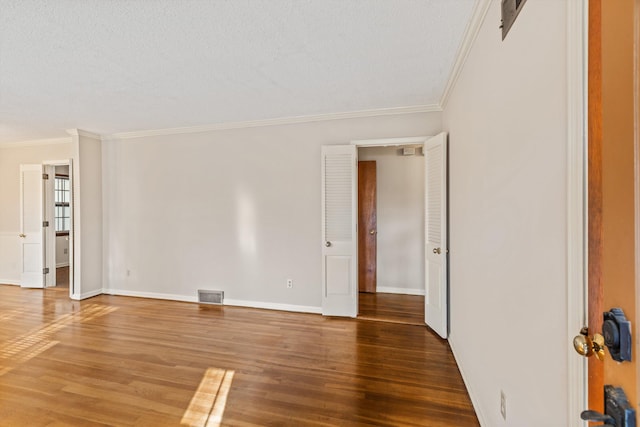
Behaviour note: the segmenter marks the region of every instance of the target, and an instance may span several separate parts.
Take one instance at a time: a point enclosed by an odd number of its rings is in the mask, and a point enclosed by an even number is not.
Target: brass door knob
[[[439,248],[434,248],[433,251],[434,254],[441,254],[441,248],[437,247]]]
[[[325,244],[326,247],[331,247],[331,245],[332,245],[330,241],[326,241]]]
[[[604,337],[600,334],[594,334],[593,337],[589,336],[588,328],[584,327],[580,332],[580,335],[576,336],[573,341],[574,349],[581,355],[585,357],[590,357],[594,355],[601,361],[604,359],[605,351],[604,353],[605,342]]]
[[[20,233],[19,236],[21,238],[25,238],[26,236],[26,234]]]
[[[373,235],[377,232],[374,230],[370,230],[369,234],[370,233],[372,235]]]

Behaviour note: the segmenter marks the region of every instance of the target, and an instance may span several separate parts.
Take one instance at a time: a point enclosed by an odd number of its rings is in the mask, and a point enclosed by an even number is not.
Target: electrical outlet
[[[293,280],[291,279],[287,279],[286,284],[287,284],[287,288],[289,288],[289,289],[293,287]]]
[[[506,396],[504,392],[504,391],[501,390],[500,395],[500,412],[504,420],[506,420]]]

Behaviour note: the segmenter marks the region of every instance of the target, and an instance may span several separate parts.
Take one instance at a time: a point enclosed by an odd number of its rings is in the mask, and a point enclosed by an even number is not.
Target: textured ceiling
[[[476,0],[218,0],[200,1],[178,0],[0,0],[0,142],[66,136],[66,128],[79,128],[102,134],[398,107],[439,104]]]

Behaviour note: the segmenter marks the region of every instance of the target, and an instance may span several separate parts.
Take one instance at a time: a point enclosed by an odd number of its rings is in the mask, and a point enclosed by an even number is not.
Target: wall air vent
[[[208,290],[198,290],[198,303],[211,304],[222,305],[224,298],[224,291]]]
[[[514,22],[527,0],[502,0],[501,5],[502,25],[501,23],[502,33],[502,40],[505,39],[507,34],[513,25]]]
[[[416,148],[414,147],[406,147],[402,148],[402,155],[405,156],[412,156],[416,154]]]

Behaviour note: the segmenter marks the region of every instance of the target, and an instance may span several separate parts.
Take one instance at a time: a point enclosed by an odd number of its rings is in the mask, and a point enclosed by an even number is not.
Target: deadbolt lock
[[[578,335],[574,338],[573,343],[575,350],[581,355],[585,357],[590,357],[594,355],[600,360],[604,360],[605,350],[604,352],[605,340],[602,335],[597,333],[590,337],[588,327],[583,327]]]

